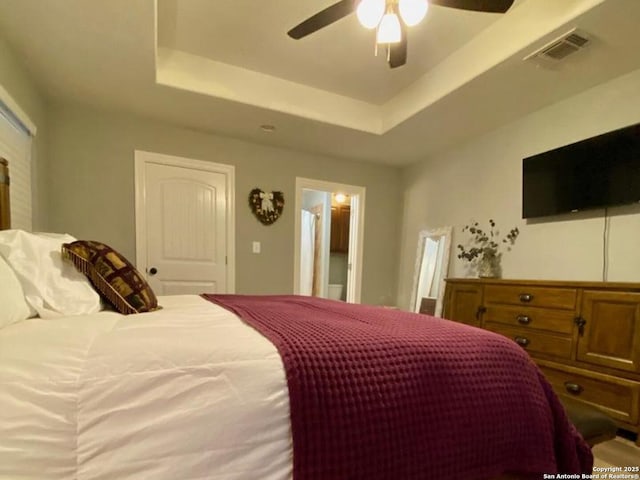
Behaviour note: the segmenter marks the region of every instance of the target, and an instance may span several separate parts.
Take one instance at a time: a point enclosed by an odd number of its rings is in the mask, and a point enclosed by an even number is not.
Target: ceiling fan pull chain
[[[377,41],[374,45],[374,56],[378,57],[378,44]]]

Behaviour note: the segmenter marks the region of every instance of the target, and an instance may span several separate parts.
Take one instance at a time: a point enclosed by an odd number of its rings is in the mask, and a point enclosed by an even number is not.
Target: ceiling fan
[[[426,14],[429,3],[441,6],[465,10],[493,13],[505,13],[516,0],[341,0],[310,17],[287,32],[290,37],[297,40],[307,36],[347,16],[355,11],[361,24],[367,28],[377,28],[376,51],[378,44],[388,44],[387,59],[390,68],[396,68],[405,64],[407,59],[407,27],[415,25],[421,21]]]

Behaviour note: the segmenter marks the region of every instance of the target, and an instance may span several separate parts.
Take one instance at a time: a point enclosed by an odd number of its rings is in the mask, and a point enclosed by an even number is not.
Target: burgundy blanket
[[[591,473],[593,459],[589,448],[568,421],[563,408],[546,380],[524,351],[512,341],[496,334],[446,320],[400,311],[297,296],[203,295],[209,300],[230,310],[269,339],[278,349],[284,364],[289,390],[294,459],[294,478],[298,480],[349,480],[488,479],[504,473]]]

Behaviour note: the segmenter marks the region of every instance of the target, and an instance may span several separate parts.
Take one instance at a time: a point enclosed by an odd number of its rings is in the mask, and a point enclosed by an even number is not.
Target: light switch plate
[[[252,245],[252,252],[256,254],[259,254],[261,251],[261,243],[257,241],[254,241]]]

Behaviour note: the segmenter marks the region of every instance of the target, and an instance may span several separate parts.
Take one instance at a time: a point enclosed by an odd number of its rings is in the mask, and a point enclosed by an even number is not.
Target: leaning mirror
[[[429,230],[424,230],[419,233],[411,302],[411,311],[437,316],[441,316],[444,291],[444,279],[447,274],[449,261],[452,226]]]

